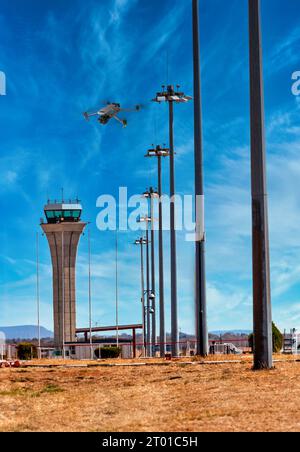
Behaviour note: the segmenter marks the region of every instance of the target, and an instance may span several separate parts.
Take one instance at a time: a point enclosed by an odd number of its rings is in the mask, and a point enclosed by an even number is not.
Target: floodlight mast
[[[200,226],[204,224],[204,210],[204,192],[203,169],[203,151],[202,128],[201,80],[200,65],[200,45],[199,22],[199,0],[193,0],[192,11],[193,9],[193,50],[194,72],[194,145],[195,167],[195,186],[196,208],[196,226],[195,249],[196,253],[195,278],[195,287],[196,339],[196,351],[197,355],[204,357],[208,355],[208,339],[207,318],[206,295],[205,255],[205,233],[204,228]]]
[[[62,284],[62,311],[63,309],[62,322],[63,338],[62,347],[62,353],[63,359],[64,361],[66,357],[65,340],[65,274],[63,273]],[[61,256],[62,268],[64,273],[64,263],[65,259],[64,250],[64,231],[62,231],[61,235],[62,239],[61,250]]]
[[[266,166],[264,111],[263,73],[262,66],[262,46],[260,0],[249,0],[249,30],[250,52],[250,94],[251,116],[251,168],[252,190],[253,266],[253,295],[254,327],[254,370],[271,369],[273,365],[272,352],[272,323],[270,277],[269,239],[268,222],[268,212]]]
[[[155,266],[155,236],[154,213],[154,199],[158,197],[158,192],[151,187],[143,195],[146,199],[150,200],[150,207],[151,229],[151,293],[152,299],[151,297],[152,302],[151,306],[152,312],[152,340],[151,338],[152,346],[152,356],[155,356],[156,342],[156,289]]]
[[[165,346],[166,341],[165,324],[165,317],[164,294],[164,264],[163,241],[163,217],[162,194],[162,158],[169,157],[169,149],[164,148],[160,146],[156,146],[156,148],[149,149],[145,157],[149,158],[156,157],[158,162],[158,185],[159,207],[159,302],[160,310],[159,308],[160,320],[160,357],[164,358],[166,349]]]
[[[139,219],[138,222],[146,224],[146,292],[147,296],[146,311],[146,353],[149,358],[152,354],[151,339],[151,329],[150,314],[151,314],[150,310],[151,306],[150,301],[151,303],[150,278],[150,256],[149,245],[150,241],[149,240],[149,224],[151,223],[151,219],[148,215]]]
[[[175,91],[173,85],[169,85],[168,87],[162,86],[163,91],[158,93],[153,101],[158,103],[167,102],[169,103],[169,137],[170,159],[170,228],[170,243],[171,265],[171,348],[173,356],[179,356],[179,341],[178,318],[177,284],[177,268],[176,245],[176,229],[175,206],[175,170],[174,147],[174,103],[186,103],[193,98],[185,95],[183,92],[178,91],[181,86],[177,85],[177,91]]]
[[[145,238],[141,237],[141,238],[135,241],[135,245],[136,245],[140,246],[141,260],[141,293],[142,313],[143,335],[143,355],[146,356],[146,318],[145,313],[146,315],[145,306],[145,297],[146,291],[145,293],[144,272],[144,252],[143,248],[146,244],[147,246],[147,241]]]

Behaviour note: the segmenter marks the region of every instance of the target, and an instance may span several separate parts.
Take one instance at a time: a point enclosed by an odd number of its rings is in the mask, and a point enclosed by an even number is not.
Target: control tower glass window
[[[64,222],[79,222],[81,218],[81,214],[82,210],[80,205],[66,205],[62,204],[60,205],[54,204],[56,205],[47,205],[45,208],[45,213],[48,223],[53,224]]]

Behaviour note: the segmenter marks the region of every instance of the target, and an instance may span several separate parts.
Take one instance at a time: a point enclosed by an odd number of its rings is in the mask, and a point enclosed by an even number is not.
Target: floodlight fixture
[[[134,245],[147,245],[148,242],[147,241],[145,238],[141,238],[137,240],[134,242]]]
[[[158,198],[159,198],[159,194],[157,190],[156,190],[151,187],[151,188],[143,193],[142,197],[147,199]]]
[[[151,217],[147,216],[143,217],[139,217],[137,221],[139,223],[151,223]]]
[[[144,198],[149,199],[151,196],[149,191],[147,191],[143,193],[142,196]]]
[[[146,152],[148,153],[144,156],[147,158],[156,157],[164,157],[162,158],[168,157],[170,156],[170,152],[168,148],[164,147],[163,147],[159,145],[155,147],[154,146]]]
[[[163,85],[162,87],[163,89],[162,91],[157,93],[155,98],[152,100],[157,103],[169,102],[182,103],[186,103],[194,99],[190,96],[184,94],[184,92],[179,91],[180,85],[176,86],[177,90],[174,89],[173,85],[168,85],[167,88]]]

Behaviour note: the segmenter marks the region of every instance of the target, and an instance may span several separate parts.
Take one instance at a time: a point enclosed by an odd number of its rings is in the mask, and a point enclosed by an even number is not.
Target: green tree
[[[272,323],[272,327],[273,345],[273,351],[274,353],[278,353],[282,350],[283,344],[283,336],[282,334],[277,327],[273,321]]]
[[[272,324],[272,333],[273,349],[273,353],[279,353],[281,350],[283,346],[283,336],[282,334],[277,327],[273,321]],[[249,339],[249,345],[253,352],[254,342],[253,344],[253,339],[254,337],[252,332],[249,336],[248,341]]]

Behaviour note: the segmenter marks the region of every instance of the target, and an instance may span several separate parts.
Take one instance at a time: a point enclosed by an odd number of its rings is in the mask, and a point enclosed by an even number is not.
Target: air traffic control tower
[[[47,223],[42,223],[41,226],[48,240],[51,254],[53,271],[53,297],[54,319],[54,335],[55,347],[62,349],[64,343],[74,342],[76,338],[76,298],[75,275],[77,251],[80,238],[87,224],[81,221],[82,206],[78,200],[68,204],[63,202],[58,204],[49,202],[44,208]]]

